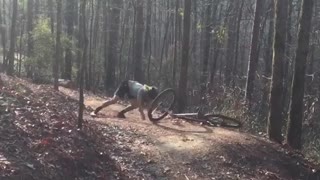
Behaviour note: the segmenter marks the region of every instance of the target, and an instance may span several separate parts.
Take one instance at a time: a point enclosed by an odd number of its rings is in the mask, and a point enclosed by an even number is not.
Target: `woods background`
[[[294,148],[301,149],[309,157],[320,160],[320,121],[320,105],[319,101],[320,89],[320,2],[311,0],[189,0],[0,0],[1,47],[1,70],[8,74],[30,78],[35,83],[54,83],[58,89],[58,78],[71,80],[82,90],[82,85],[86,90],[101,93],[113,91],[120,81],[127,79],[134,79],[144,83],[155,85],[162,89],[170,87],[175,88],[179,96],[177,111],[190,111],[201,105],[208,111],[220,112],[241,119],[245,125],[245,130],[262,135],[266,133],[269,138],[277,142],[285,142]]]

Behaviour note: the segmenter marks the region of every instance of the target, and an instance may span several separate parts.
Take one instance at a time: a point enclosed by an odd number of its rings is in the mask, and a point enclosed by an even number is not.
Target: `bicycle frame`
[[[174,113],[171,111],[168,112],[171,117],[176,118],[186,118],[188,119],[195,116],[198,118],[196,119],[203,119],[205,118],[204,114],[199,111],[194,113]]]

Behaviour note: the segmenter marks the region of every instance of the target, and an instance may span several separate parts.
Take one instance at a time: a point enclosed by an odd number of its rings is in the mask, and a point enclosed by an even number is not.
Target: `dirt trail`
[[[117,104],[108,107],[102,110],[97,118],[91,118],[87,116],[90,120],[98,122],[104,125],[108,125],[120,127],[123,131],[134,133],[125,143],[132,153],[137,154],[141,154],[145,157],[147,162],[140,164],[144,172],[150,173],[149,179],[250,179],[305,179],[309,176],[307,172],[300,170],[300,167],[296,165],[296,161],[286,155],[280,147],[261,138],[238,132],[238,130],[231,130],[220,128],[211,128],[178,120],[174,120],[167,118],[155,125],[148,120],[140,120],[139,111],[135,110],[126,114],[127,119],[121,119],[114,117],[124,106]],[[92,95],[85,95],[85,105],[93,109],[100,105],[105,99]],[[63,88],[59,89],[67,95],[77,98],[77,92]]]
[[[315,180],[319,179],[320,171],[311,169],[311,163],[307,163],[301,156],[297,156],[279,146],[264,139],[235,130],[219,128],[211,128],[168,118],[154,124],[147,120],[141,120],[137,110],[128,113],[126,119],[120,119],[115,116],[124,106],[118,104],[107,107],[100,113],[98,118],[93,118],[89,116],[90,111],[102,103],[105,99],[89,93],[85,94],[85,121],[83,130],[79,131],[74,125],[77,121],[78,101],[78,91],[72,90],[60,87],[59,92],[53,90],[51,86],[45,85],[36,85],[24,80],[2,76],[6,86],[0,92],[3,102],[12,102],[13,106],[7,111],[1,106],[0,117],[1,122],[0,131],[0,177],[12,177],[8,179],[63,179],[59,177],[70,179],[106,179],[110,180],[123,179],[167,180],[176,179],[180,180],[202,179],[206,180],[213,179],[292,179]]]

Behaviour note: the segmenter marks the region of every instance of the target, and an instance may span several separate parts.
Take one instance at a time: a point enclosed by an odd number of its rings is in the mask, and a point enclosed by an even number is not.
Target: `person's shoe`
[[[119,112],[117,116],[119,118],[126,118],[124,114],[124,113]]]
[[[93,111],[89,114],[93,117],[96,117],[98,115],[94,112],[96,111]]]

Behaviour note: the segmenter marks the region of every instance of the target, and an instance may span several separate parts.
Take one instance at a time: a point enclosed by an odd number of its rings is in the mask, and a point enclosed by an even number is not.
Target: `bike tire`
[[[155,122],[160,120],[167,116],[169,112],[168,111],[172,110],[173,107],[175,103],[176,99],[176,94],[174,90],[170,88],[168,89],[166,89],[156,96],[156,97],[152,102],[148,110],[148,117],[150,121]],[[153,115],[153,111],[158,107],[156,107],[160,101],[161,102],[162,102],[163,98],[171,94],[173,95],[173,97],[172,101],[167,110],[162,113],[159,117],[154,117]]]
[[[221,127],[223,127],[238,128],[242,127],[242,123],[238,120],[224,115],[218,114],[207,114],[203,116],[208,122]]]

